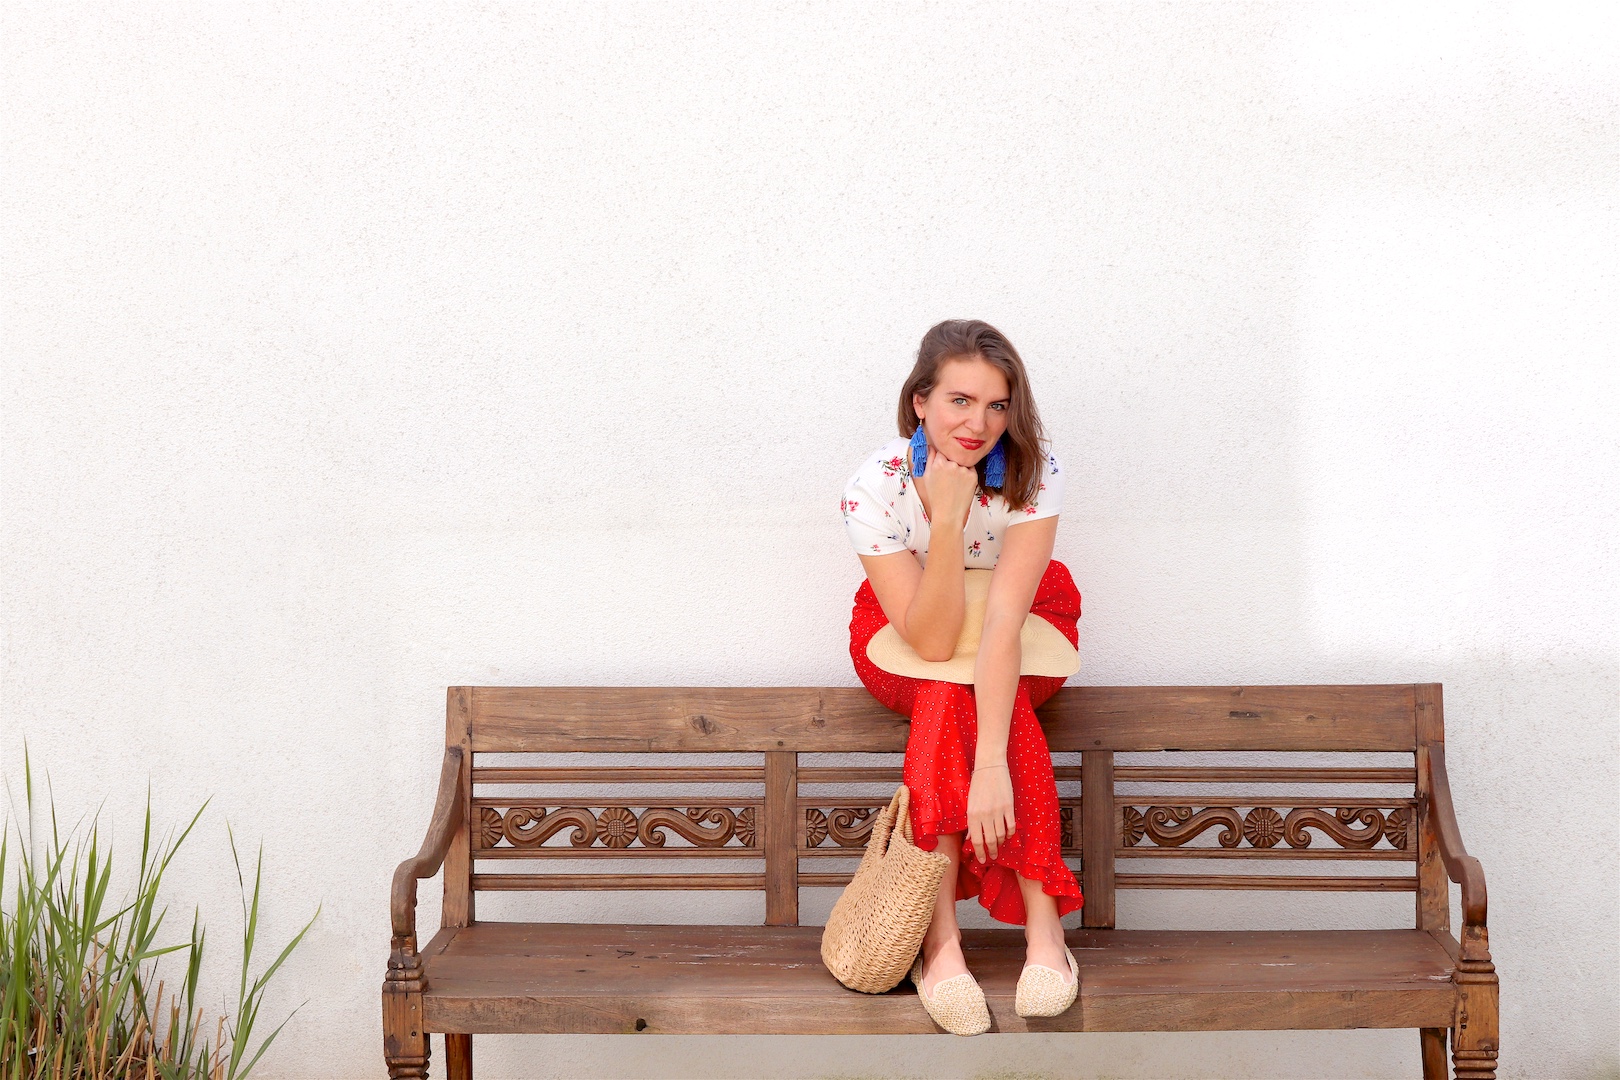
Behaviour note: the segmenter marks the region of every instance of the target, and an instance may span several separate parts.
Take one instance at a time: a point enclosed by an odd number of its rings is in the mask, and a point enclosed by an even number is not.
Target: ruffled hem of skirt
[[[1027,917],[1017,876],[1040,882],[1044,893],[1056,899],[1057,912],[1060,917],[1081,908],[1084,900],[1078,881],[1066,863],[1042,864],[1026,858],[1013,867],[999,861],[983,866],[967,856],[961,860],[957,886],[957,900],[977,898],[982,906],[999,922],[1023,926]],[[915,844],[925,850],[935,850],[940,835],[966,832],[966,805],[953,812],[943,810],[937,793],[925,801],[930,804],[920,810],[916,801],[912,805],[912,822]]]
[[[1040,865],[1027,861],[1014,868],[998,862],[983,867],[965,859],[961,865],[968,876],[974,879],[976,886],[974,890],[981,905],[998,921],[1022,926],[1027,918],[1022,892],[1017,880],[1018,875],[1041,883],[1042,891],[1055,898],[1057,913],[1060,917],[1081,908],[1085,902],[1078,883],[1068,865]]]

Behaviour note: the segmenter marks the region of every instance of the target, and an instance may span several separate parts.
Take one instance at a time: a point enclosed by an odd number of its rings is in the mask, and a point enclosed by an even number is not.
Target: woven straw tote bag
[[[898,985],[910,969],[931,921],[938,892],[951,860],[943,853],[915,847],[909,816],[909,790],[902,784],[877,819],[858,869],[832,909],[821,940],[821,953],[824,964],[845,987],[868,993],[883,993]]]

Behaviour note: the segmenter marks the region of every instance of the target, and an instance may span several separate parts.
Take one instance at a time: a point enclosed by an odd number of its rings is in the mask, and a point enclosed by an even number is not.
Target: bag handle
[[[890,802],[880,813],[874,825],[869,847],[880,852],[887,852],[895,828],[898,824],[902,836],[910,842],[912,838],[912,831],[909,819],[909,789],[903,784],[897,788]]]

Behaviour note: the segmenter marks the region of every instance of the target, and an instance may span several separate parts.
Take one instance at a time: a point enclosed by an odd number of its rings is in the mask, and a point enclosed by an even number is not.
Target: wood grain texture
[[[1420,1028],[1420,1048],[1423,1080],[1449,1080],[1447,1061],[1447,1029],[1439,1027]]]
[[[1083,927],[1112,928],[1115,924],[1115,851],[1121,836],[1119,808],[1114,797],[1114,754],[1107,750],[1090,750],[1082,753],[1081,848],[1085,854],[1082,860],[1081,888],[1084,899],[1081,911]]]
[[[908,732],[906,719],[881,707],[864,688],[674,687],[467,687],[472,709],[472,749],[477,752],[648,751],[734,751],[903,752]],[[1088,750],[1411,750],[1415,745],[1414,686],[1398,685],[1184,687],[1070,687],[1062,689],[1038,711],[1053,752]]]
[[[385,1063],[391,1080],[425,1080],[428,1074],[431,1053],[427,1027],[424,1019],[422,994],[393,992],[385,987],[382,1000]]]
[[[859,858],[867,812],[887,798],[798,794],[803,785],[896,783],[898,767],[798,767],[799,752],[903,752],[909,727],[861,688],[450,687],[445,746],[461,756],[440,780],[456,807],[435,811],[445,877],[444,925],[418,954],[414,932],[396,933],[384,990],[385,1045],[391,1076],[426,1076],[429,1032],[445,1032],[450,1075],[470,1077],[472,1032],[877,1034],[936,1031],[907,985],[877,996],[841,988],[819,961],[820,927],[797,927],[799,888],[845,885],[850,873],[800,873],[800,857]],[[1066,687],[1038,710],[1052,751],[1081,754],[1081,766],[1057,765],[1057,779],[1082,786],[1064,796],[1066,836],[1083,851],[1084,927],[1068,934],[1082,968],[1080,1001],[1062,1017],[1024,1020],[1011,1007],[1024,949],[1020,930],[967,930],[963,945],[990,1003],[995,1031],[1208,1030],[1419,1027],[1425,1076],[1444,1075],[1448,1032],[1459,1078],[1493,1078],[1498,1054],[1498,982],[1488,949],[1483,871],[1463,846],[1446,780],[1439,684],[1346,686]],[[1414,892],[1416,929],[1291,932],[1120,931],[1113,928],[1116,888]],[[473,901],[478,890],[758,890],[766,892],[766,926],[692,926],[477,923]],[[1114,765],[1115,752],[1148,751],[1395,751],[1413,754],[1409,768]],[[1118,859],[1369,859],[1413,862],[1414,877],[1116,872]],[[503,766],[483,754],[574,751],[763,753],[759,765]],[[761,785],[740,799],[698,794],[500,797],[501,784]],[[515,869],[534,858],[670,858],[669,873],[474,873],[473,856]],[[1264,784],[1246,796],[1117,795],[1118,784]],[[1413,796],[1290,797],[1286,784],[1412,784]],[[603,845],[532,825],[536,812],[590,815]],[[689,873],[711,857],[764,859],[760,873]],[[1460,940],[1449,933],[1448,879],[1462,881],[1465,913]],[[1275,835],[1285,807],[1323,843]],[[1251,846],[1202,847],[1223,821]],[[677,840],[660,848],[641,827],[671,829]]]
[[[1233,783],[1239,782],[1301,784],[1313,783],[1352,783],[1356,784],[1389,783],[1412,785],[1416,778],[1415,770],[1410,768],[1260,767],[1197,767],[1115,766],[1116,783],[1153,782]]]
[[[1429,778],[1433,768],[1428,758],[1430,743],[1419,744],[1415,754],[1417,764],[1415,826],[1413,835],[1418,883],[1416,899],[1416,927],[1432,932],[1449,932],[1451,927],[1449,884],[1429,806]]]
[[[446,1071],[448,1080],[472,1080],[473,1074],[472,1051],[472,1036],[465,1033],[447,1033],[444,1037],[446,1053]]]
[[[1177,750],[1339,750],[1384,751],[1410,750],[1415,746],[1412,685],[1388,685],[1183,687],[1070,687],[1062,689],[1038,711],[1052,751],[1103,749],[1118,751]]]
[[[1414,684],[1414,711],[1418,743],[1444,743],[1443,688],[1439,683]]]
[[[564,874],[560,873],[526,874],[481,874],[472,875],[473,891],[553,891],[608,890],[651,891],[762,890],[767,886],[765,874]]]
[[[1449,879],[1460,884],[1464,926],[1485,927],[1487,920],[1487,892],[1483,868],[1477,859],[1467,854],[1454,811],[1445,764],[1445,749],[1442,743],[1426,744],[1428,803],[1429,817],[1438,841],[1438,849]]]
[[[441,767],[440,781],[435,805],[423,843],[417,855],[401,863],[396,869],[391,888],[391,921],[397,948],[406,938],[414,939],[418,880],[432,877],[446,861],[464,816],[460,781],[464,756],[460,747],[447,747]]]
[[[678,687],[476,687],[471,689],[473,708],[473,749],[480,752],[655,751],[733,752],[813,749],[820,751],[903,751],[908,733],[908,721],[878,704],[864,688]]]
[[[447,693],[446,728],[446,746],[461,750],[461,809],[460,820],[447,852],[444,864],[441,924],[447,926],[463,926],[471,924],[476,918],[474,894],[469,884],[471,869],[472,790],[471,775],[473,756],[471,745],[472,693],[467,687],[449,687]]]
[[[503,924],[468,927],[429,961],[428,1024],[432,1030],[692,1034],[922,1033],[936,1031],[908,984],[882,995],[862,995],[841,987],[820,963],[820,927]],[[998,1030],[1192,1030],[1435,1026],[1449,1023],[1453,1002],[1449,960],[1431,937],[1416,931],[1211,932],[1076,930],[1067,935],[1081,968],[1081,1000],[1059,1018],[1019,1019],[1011,1005],[1025,950],[1018,930],[966,930],[963,949],[984,990]]]
[[[747,766],[669,767],[568,767],[556,766],[522,767],[478,766],[473,769],[472,780],[476,784],[627,783],[761,783],[764,778],[764,768]]]
[[[1417,890],[1416,877],[1233,875],[1116,874],[1115,888],[1208,889],[1252,891],[1287,890],[1302,891],[1363,891],[1384,892]]]
[[[797,753],[785,751],[772,751],[765,754],[765,803],[762,827],[762,838],[766,868],[766,926],[797,926],[799,914],[798,803]]]

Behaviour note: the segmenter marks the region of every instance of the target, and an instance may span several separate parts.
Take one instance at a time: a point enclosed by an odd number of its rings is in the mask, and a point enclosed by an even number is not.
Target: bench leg
[[[1423,1080],[1450,1080],[1447,1059],[1447,1029],[1443,1028],[1420,1028],[1422,1059],[1422,1072]]]
[[[444,1036],[446,1052],[446,1067],[448,1080],[472,1080],[473,1075],[472,1062],[472,1035],[465,1033],[448,1033]]]
[[[1498,985],[1494,973],[1487,980],[1460,984],[1456,1024],[1452,1031],[1452,1062],[1456,1080],[1495,1080],[1498,1055]]]
[[[430,1043],[422,1022],[422,999],[420,994],[389,992],[386,988],[383,997],[384,1041],[385,1059],[390,1080],[427,1080],[429,1073]]]

